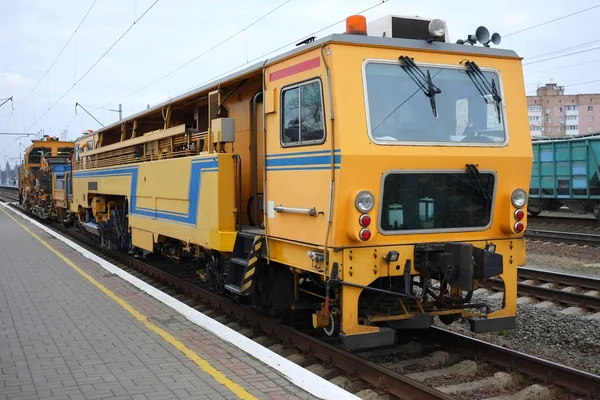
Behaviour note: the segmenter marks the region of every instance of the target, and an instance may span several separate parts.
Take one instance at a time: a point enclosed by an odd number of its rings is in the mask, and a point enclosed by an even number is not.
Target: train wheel
[[[286,323],[290,321],[293,316],[292,310],[290,309],[288,300],[285,296],[286,290],[282,293],[281,288],[286,288],[287,281],[283,271],[278,270],[266,264],[260,263],[257,267],[254,279],[252,294],[252,306],[260,312],[281,323]]]
[[[528,210],[529,214],[534,217],[537,217],[540,213],[540,211],[534,211]]]
[[[593,209],[593,211],[594,215],[598,222],[599,220],[600,222],[600,206],[598,205],[596,205]]]
[[[327,327],[323,328],[324,331],[327,336],[333,337],[338,335],[340,331],[340,314],[338,309],[334,308],[330,310],[329,317],[329,323]]]

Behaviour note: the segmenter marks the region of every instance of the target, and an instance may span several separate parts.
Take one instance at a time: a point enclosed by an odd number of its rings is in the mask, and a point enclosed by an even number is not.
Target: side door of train
[[[319,52],[313,51],[268,67],[265,78],[266,149],[266,189],[265,198],[267,235],[303,243],[320,245],[324,244],[326,234],[330,193],[331,167],[331,144],[325,116],[327,112],[325,72]]]

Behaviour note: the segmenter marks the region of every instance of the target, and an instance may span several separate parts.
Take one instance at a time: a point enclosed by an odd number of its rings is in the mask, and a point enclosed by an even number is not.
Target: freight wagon
[[[571,211],[580,214],[593,212],[596,218],[600,221],[600,133],[571,138],[543,139],[533,139],[533,146],[534,159],[532,171],[528,209],[529,213],[534,216],[545,210],[557,210],[566,205]]]

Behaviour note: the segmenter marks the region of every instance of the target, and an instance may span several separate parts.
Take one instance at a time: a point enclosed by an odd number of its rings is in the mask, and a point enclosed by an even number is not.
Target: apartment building
[[[535,96],[527,96],[529,122],[531,136],[562,137],[568,137],[600,132],[600,94],[582,94],[564,95],[564,87],[548,82],[545,86],[538,88]]]

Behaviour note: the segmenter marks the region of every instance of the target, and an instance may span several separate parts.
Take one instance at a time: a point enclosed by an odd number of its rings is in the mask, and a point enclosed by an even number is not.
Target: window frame
[[[366,68],[369,63],[382,64],[399,65],[399,61],[386,59],[364,59],[362,66],[363,92],[368,139],[376,145],[407,146],[431,146],[454,147],[492,147],[496,148],[508,146],[510,139],[509,129],[507,117],[504,86],[501,74],[498,69],[487,67],[480,67],[481,72],[491,72],[496,75],[499,92],[502,99],[502,119],[504,127],[505,137],[504,141],[497,143],[443,142],[394,141],[384,141],[375,139],[372,134],[371,129],[371,123],[369,105],[368,87],[367,83]],[[419,62],[414,63],[419,67],[452,69],[466,71],[467,67],[462,65]]]
[[[492,202],[490,210],[490,219],[487,225],[483,227],[455,228],[433,229],[394,230],[383,230],[381,224],[382,219],[381,214],[383,210],[384,191],[385,181],[388,175],[393,174],[444,174],[469,173],[464,169],[409,169],[393,169],[385,172],[382,176],[380,183],[379,197],[377,213],[377,228],[379,233],[384,236],[406,235],[417,234],[429,234],[459,232],[478,232],[488,230],[494,223],[495,210],[498,191],[498,173],[494,170],[482,169],[478,172],[494,175],[494,184],[492,196]]]
[[[280,92],[280,110],[281,108],[279,140],[281,147],[284,148],[308,146],[320,145],[326,142],[327,136],[327,129],[325,117],[325,103],[322,79],[318,76],[281,87]],[[321,95],[321,117],[323,124],[323,138],[319,140],[302,141],[287,143],[283,143],[284,128],[285,130],[284,121],[284,92],[294,89],[314,82],[318,82]],[[299,138],[301,138],[301,122],[299,119]],[[301,101],[300,90],[299,88],[299,106]],[[301,112],[301,107],[299,107],[299,116]]]

